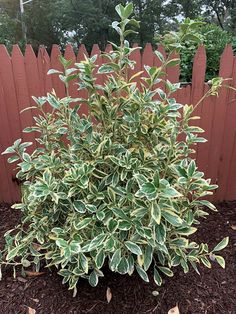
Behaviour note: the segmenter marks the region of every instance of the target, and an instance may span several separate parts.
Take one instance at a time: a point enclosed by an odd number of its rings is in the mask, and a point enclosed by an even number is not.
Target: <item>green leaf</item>
[[[98,72],[100,74],[110,73],[114,72],[114,71],[113,67],[108,64],[103,64],[103,65],[99,67]]]
[[[129,22],[129,24],[137,28],[141,27],[140,26],[140,21],[138,21],[134,19],[130,19]]]
[[[95,287],[98,283],[98,277],[95,271],[92,271],[90,275],[89,276],[89,284],[93,287]]]
[[[133,30],[127,30],[123,33],[124,37],[125,37],[129,35],[130,34],[137,34],[139,33]]]
[[[178,238],[170,240],[170,245],[173,246],[173,245],[176,246],[183,248],[186,248],[187,247],[189,243],[188,239],[182,238]]]
[[[130,230],[130,229],[132,226],[132,224],[128,221],[119,221],[119,225],[118,226],[119,230]]]
[[[86,207],[83,201],[77,200],[75,200],[73,204],[74,207],[77,212],[81,213],[85,213],[86,211]]]
[[[160,181],[159,183],[160,179],[159,172],[157,171],[156,170],[153,178],[153,182],[156,188],[160,187],[159,186]]]
[[[164,100],[166,99],[166,95],[164,91],[162,89],[158,88],[156,90],[161,99]]]
[[[76,241],[72,241],[70,244],[70,249],[72,253],[79,253],[81,249],[81,248],[80,244]]]
[[[215,260],[216,260],[221,267],[225,269],[225,261],[223,257],[222,256],[214,255]]]
[[[60,103],[59,100],[56,99],[53,95],[49,94],[47,96],[48,103],[54,108],[57,109],[60,107]]]
[[[203,264],[208,268],[211,268],[211,264],[209,260],[204,256],[201,256],[200,259]]]
[[[74,222],[74,226],[76,230],[80,230],[86,227],[92,222],[92,218],[90,217],[89,217],[82,219],[83,220],[76,222],[75,220]]]
[[[190,235],[196,232],[197,230],[197,228],[193,227],[182,227],[184,228],[180,228],[176,229],[176,232],[181,235]]]
[[[154,53],[162,63],[165,61],[164,57],[161,52],[160,52],[157,50],[155,50]]]
[[[62,74],[64,73],[58,70],[52,69],[50,69],[47,73],[47,75],[56,74]]]
[[[94,205],[90,204],[86,204],[86,208],[89,212],[93,213],[97,211],[97,207]]]
[[[64,248],[68,247],[68,245],[67,241],[66,241],[63,239],[57,239],[56,242],[57,246],[62,247],[60,248]]]
[[[166,67],[173,67],[177,65],[179,65],[180,61],[180,59],[175,58],[173,59],[172,59],[166,63]]]
[[[153,251],[152,247],[148,245],[145,250],[144,257],[144,269],[146,272],[149,268],[152,262],[153,256]]]
[[[18,252],[20,248],[18,245],[17,247],[16,247],[9,251],[6,257],[7,262],[8,261],[14,259],[14,257],[16,257]]]
[[[114,219],[110,219],[108,222],[108,226],[107,224],[109,232],[111,232],[111,233],[115,231],[117,229],[118,225],[118,221]]]
[[[155,266],[154,269],[154,283],[155,281],[156,285],[161,286],[162,282],[162,279]]]
[[[7,163],[13,163],[19,160],[19,156],[15,155],[16,156],[9,157],[7,161],[9,162]]]
[[[97,219],[101,221],[104,220],[105,216],[105,215],[104,211],[100,211],[96,213],[96,217],[99,218]]]
[[[108,236],[105,234],[100,234],[94,238],[90,243],[90,247],[89,245],[90,250],[92,250],[96,248],[103,243],[105,239]]]
[[[157,242],[160,244],[164,244],[166,240],[166,228],[164,224],[162,222],[160,225],[156,225],[155,227],[156,235]]]
[[[155,185],[149,182],[146,183],[142,184],[141,189],[141,190],[144,194],[148,195],[152,194],[156,192],[156,187],[154,186]]]
[[[188,174],[188,178],[189,176],[191,178],[195,172],[196,170],[196,165],[194,160],[192,160],[189,165],[187,170]]]
[[[171,225],[176,226],[180,226],[183,222],[182,220],[177,214],[170,210],[164,209],[162,211],[162,215]]]
[[[156,199],[158,194],[157,195],[157,190],[154,184],[149,182],[145,182],[147,183],[142,184],[140,190],[134,195],[138,197],[142,195],[145,196],[146,196],[147,199],[152,200]]]
[[[214,205],[210,202],[206,200],[199,200],[201,201],[197,201],[193,202],[204,206],[205,206],[214,211],[217,211],[216,207],[214,206],[216,205]]]
[[[64,58],[64,57],[60,55],[59,58],[60,61],[64,68],[66,69],[71,65],[72,65],[73,60],[68,60]]]
[[[120,36],[121,34],[121,28],[117,25],[119,25],[119,22],[115,21],[113,22],[112,23],[112,28],[114,28],[117,32]]]
[[[132,2],[128,4],[127,4],[124,9],[124,12],[122,18],[126,19],[127,18],[132,14],[133,10],[133,4]]]
[[[111,237],[105,242],[105,247],[107,251],[113,251],[115,243],[114,239]]]
[[[148,181],[146,177],[144,175],[140,174],[138,174],[134,175],[134,176],[140,187],[145,183],[149,182]]]
[[[80,253],[79,256],[79,262],[83,270],[87,275],[89,267],[88,264],[88,260],[84,254],[82,253]]]
[[[116,270],[121,260],[121,250],[119,249],[117,249],[114,253],[111,259],[110,264],[110,268],[112,271]]]
[[[160,224],[161,220],[161,211],[160,207],[157,203],[156,201],[155,201],[151,203],[151,216],[156,223],[159,224]]]
[[[128,249],[130,251],[134,254],[138,255],[142,255],[142,251],[138,245],[130,241],[126,241],[125,244],[125,245]]]
[[[121,19],[123,17],[125,12],[125,8],[120,4],[119,4],[115,6],[115,9],[118,14],[120,17]]]
[[[122,209],[118,208],[113,208],[112,210],[115,214],[117,216],[122,219],[126,220],[130,220],[128,218]]]
[[[142,268],[138,265],[136,265],[136,269],[138,273],[140,276],[144,281],[149,282],[149,279],[147,274],[143,268]]]
[[[181,194],[177,191],[177,190],[172,187],[166,187],[162,192],[162,196],[165,197],[171,198],[174,197],[180,197],[183,195]]]
[[[219,251],[223,249],[228,245],[229,241],[229,237],[225,237],[222,241],[221,239],[221,242],[216,245],[212,251],[212,252]]]
[[[65,231],[61,228],[57,227],[54,228],[50,231],[57,234],[57,235],[65,233],[63,232]]]
[[[127,259],[124,257],[122,257],[119,264],[117,269],[120,274],[124,274],[128,273],[129,269],[129,265]]]
[[[185,35],[182,40],[184,41],[188,41],[192,42],[201,43],[201,39],[197,36],[191,33],[189,33]]]
[[[95,258],[95,263],[98,269],[102,267],[104,263],[105,259],[105,254],[103,249],[101,249],[98,253]]]
[[[172,277],[174,275],[170,268],[161,266],[158,266],[158,269],[167,276],[170,277]]]
[[[4,151],[1,153],[2,155],[11,153],[15,153],[15,149],[11,146],[12,147],[9,147]]]

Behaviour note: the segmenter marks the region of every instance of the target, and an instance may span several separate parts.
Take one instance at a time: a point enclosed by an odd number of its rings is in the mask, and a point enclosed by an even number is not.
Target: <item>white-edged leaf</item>
[[[212,252],[219,251],[223,249],[228,245],[229,241],[229,237],[225,237],[225,238],[221,240],[221,242],[216,245],[212,251]]]
[[[155,222],[159,225],[161,221],[161,211],[160,206],[156,203],[158,202],[152,202],[151,205],[151,216]]]
[[[138,255],[142,255],[142,251],[138,245],[130,241],[126,241],[125,244],[125,245],[129,251],[130,251],[134,254]]]
[[[217,262],[221,267],[225,269],[225,261],[223,257],[222,256],[214,255],[214,257]]]
[[[149,282],[149,279],[147,274],[144,270],[143,268],[142,268],[138,265],[136,265],[136,269],[138,273],[143,280],[147,282]]]

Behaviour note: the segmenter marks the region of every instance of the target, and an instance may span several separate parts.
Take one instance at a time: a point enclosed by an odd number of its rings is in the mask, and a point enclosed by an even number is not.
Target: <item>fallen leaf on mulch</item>
[[[40,276],[46,273],[44,272],[39,272],[29,271],[25,271],[26,275],[29,277],[33,277]]]
[[[111,290],[108,286],[106,293],[107,302],[110,303],[110,302],[112,298],[112,295]]]
[[[17,279],[19,282],[26,283],[27,281],[28,280],[22,277],[17,277]]]
[[[177,304],[176,306],[168,311],[168,314],[180,314],[179,309]]]
[[[159,294],[159,292],[157,291],[152,291],[152,295],[154,296],[158,296]]]
[[[28,307],[27,312],[27,314],[36,314],[36,313],[35,309],[34,309],[30,307]]]
[[[235,225],[231,225],[232,230],[236,230],[236,223]]]

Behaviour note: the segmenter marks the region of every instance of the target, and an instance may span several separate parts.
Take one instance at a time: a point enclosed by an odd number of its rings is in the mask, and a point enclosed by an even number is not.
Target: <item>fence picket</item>
[[[13,71],[10,57],[4,45],[0,45],[0,68],[1,84],[3,89],[4,95],[4,104],[6,108],[8,119],[8,126],[11,131],[11,136],[10,143],[12,144],[16,139],[21,138],[21,128],[22,130],[19,114],[19,110],[16,92],[15,88]],[[14,196],[18,201],[19,197],[19,190],[16,183],[11,182],[11,186],[14,191]],[[11,180],[14,180],[15,176],[14,166],[12,165],[7,169],[11,169],[10,176]],[[4,128],[0,131],[4,134],[6,134]],[[3,191],[1,194],[4,196]]]
[[[13,70],[14,80],[16,91],[17,100],[18,100],[19,111],[21,111],[26,108],[31,106],[30,105],[30,98],[27,85],[26,74],[25,69],[24,58],[22,54],[18,45],[14,45],[13,47],[12,56],[12,66]],[[21,123],[22,130],[27,127],[33,125],[33,120],[32,113],[31,109],[23,112],[19,115]],[[29,150],[33,151],[35,147],[35,141],[34,139],[35,137],[33,133],[23,133],[22,131],[21,135],[24,141],[29,141],[33,142],[33,146]]]
[[[39,49],[38,56],[37,61],[38,59],[38,66],[40,82],[41,90],[41,95],[45,95],[52,90],[52,83],[51,76],[47,74],[48,70],[51,69],[50,60],[49,56],[45,47],[40,47]]]
[[[0,199],[5,202],[10,203],[14,201],[15,193],[17,193],[15,185],[11,179],[12,177],[12,172],[14,168],[11,164],[7,163],[7,155],[5,155],[0,157],[0,165],[1,169],[0,174],[0,179],[3,184],[0,184]],[[9,120],[7,112],[7,107],[4,105],[0,105],[0,154],[8,147],[12,144],[12,139],[13,137],[11,133],[11,129],[9,127]],[[5,104],[5,97],[2,85],[2,81],[0,76],[0,104]]]
[[[191,103],[193,106],[197,106],[194,111],[192,115],[201,117],[203,102],[200,102],[204,94],[204,83],[205,79],[206,63],[206,56],[205,47],[202,45],[200,45],[194,57],[192,74],[192,78],[191,99]],[[201,127],[201,120],[193,120],[190,124]],[[198,148],[202,145],[196,144],[198,145],[194,148],[196,149],[196,153],[195,155],[197,159],[198,157]]]
[[[148,76],[147,75],[145,72],[146,72],[144,68],[145,65],[152,67],[154,64],[154,57],[152,45],[149,43],[147,43],[142,54],[142,67],[144,71],[145,71],[144,74],[144,76]]]
[[[223,139],[221,148],[220,152],[221,154],[219,162],[218,171],[218,183],[220,187],[217,191],[215,197],[220,200],[223,200],[226,194],[227,188],[228,187],[227,182],[230,182],[230,178],[231,174],[230,169],[232,165],[230,164],[235,161],[236,155],[233,156],[234,140],[236,132],[236,125],[235,121],[236,113],[236,92],[232,89],[228,91],[229,94],[227,103],[225,103],[226,109],[226,117],[224,125]],[[234,57],[233,71],[232,86],[236,86],[236,57]],[[236,189],[234,189],[234,194],[236,191]],[[235,172],[232,174],[235,175]]]
[[[229,89],[225,88],[222,88],[219,94],[219,97],[215,99],[215,103],[214,107],[215,107],[213,120],[212,131],[209,160],[209,170],[208,174],[211,179],[213,183],[218,183],[218,171],[219,163],[221,156],[221,150],[222,146],[223,134],[225,119],[226,115],[227,101],[229,93]],[[225,49],[221,57],[220,66],[219,76],[224,78],[228,78],[232,76],[233,62],[233,53],[232,48],[229,44]]]

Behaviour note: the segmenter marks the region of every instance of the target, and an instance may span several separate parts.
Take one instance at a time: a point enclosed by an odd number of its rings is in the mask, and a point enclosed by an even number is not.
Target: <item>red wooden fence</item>
[[[40,48],[37,57],[29,44],[23,56],[16,44],[10,57],[4,45],[0,45],[0,152],[12,144],[14,140],[22,137],[24,141],[33,141],[33,134],[22,133],[22,129],[33,124],[33,116],[31,110],[20,114],[21,110],[33,104],[31,96],[42,96],[54,89],[59,97],[65,97],[65,88],[61,81],[54,75],[48,77],[47,72],[50,68],[61,69],[58,57],[61,53],[58,46],[54,44],[50,57],[45,48]],[[213,197],[213,201],[228,200],[236,200],[236,94],[233,90],[222,88],[218,98],[214,97],[207,98],[196,110],[196,115],[202,116],[198,123],[205,131],[205,137],[209,139],[207,143],[199,145],[197,149],[197,162],[200,169],[205,172],[206,177],[212,178],[212,182],[218,184],[219,188]],[[206,56],[204,46],[200,46],[194,57],[192,83],[184,87],[176,93],[175,97],[180,103],[196,104],[210,87],[205,82]],[[0,202],[13,202],[20,199],[20,190],[14,178],[14,167],[6,162],[7,157],[3,156],[0,159]],[[219,75],[225,78],[233,78],[229,81],[232,86],[236,87],[236,59],[233,55],[232,48],[228,45],[221,56]],[[154,55],[152,46],[147,44],[142,54],[138,51],[133,52],[131,58],[136,61],[135,69],[130,71],[130,75],[143,69],[144,65],[157,66],[161,63],[158,58]],[[84,55],[88,55],[85,47],[81,45],[76,56],[71,46],[67,46],[64,55],[68,59],[78,62],[84,59]],[[179,67],[172,68],[168,68],[166,76],[172,82],[179,82]],[[86,97],[86,91],[77,91],[77,86],[71,82],[69,89],[72,97]],[[97,65],[105,61],[101,58],[99,46],[94,44],[91,55],[98,54]],[[97,79],[100,84],[104,81],[104,76],[99,75]],[[87,113],[87,108],[83,106],[81,113]],[[158,50],[165,54],[163,48],[159,46]],[[107,45],[106,51],[111,50],[111,46]],[[140,76],[135,80],[139,82]]]

